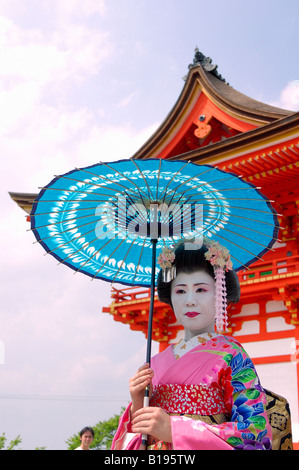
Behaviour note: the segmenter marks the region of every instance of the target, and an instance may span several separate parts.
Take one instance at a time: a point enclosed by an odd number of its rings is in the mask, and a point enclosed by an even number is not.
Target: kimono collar
[[[202,333],[202,334],[195,336],[186,342],[183,338],[177,343],[173,346],[173,352],[176,358],[182,357],[185,354],[190,351],[201,343],[204,343],[215,337],[220,336],[219,333]]]

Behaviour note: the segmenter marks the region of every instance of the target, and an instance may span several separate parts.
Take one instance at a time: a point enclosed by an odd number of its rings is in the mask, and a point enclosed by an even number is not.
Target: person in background
[[[89,448],[94,438],[94,432],[92,428],[87,426],[80,431],[80,437],[81,445],[74,450],[90,450]]]

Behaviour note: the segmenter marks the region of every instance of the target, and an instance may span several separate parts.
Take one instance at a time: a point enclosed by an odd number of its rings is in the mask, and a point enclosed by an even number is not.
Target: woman
[[[152,358],[151,365],[144,364],[130,380],[130,391],[132,402],[122,416],[113,444],[113,449],[141,449],[141,434],[148,436],[148,449],[172,449],[177,450],[216,449],[221,450],[244,449],[271,449],[271,428],[268,421],[266,409],[266,395],[260,383],[252,362],[240,344],[234,338],[221,335],[227,324],[226,303],[238,302],[240,293],[238,278],[232,267],[228,251],[217,243],[205,240],[202,246],[196,243],[184,243],[173,252],[167,249],[159,258],[161,269],[158,277],[157,286],[159,300],[168,304],[173,308],[177,321],[184,326],[184,339]],[[150,384],[150,407],[143,407],[144,390]]]

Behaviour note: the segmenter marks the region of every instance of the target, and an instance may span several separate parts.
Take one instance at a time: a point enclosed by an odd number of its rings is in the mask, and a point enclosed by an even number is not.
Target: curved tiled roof
[[[251,112],[253,111],[261,116],[267,117],[270,119],[278,119],[295,113],[294,112],[269,105],[251,98],[244,94],[236,90],[226,83],[225,83],[214,76],[211,73],[203,71],[207,77],[207,79],[216,91],[218,98],[219,98],[235,106],[240,108],[240,110]]]
[[[215,107],[229,115],[233,119],[242,123],[246,123],[249,132],[254,128],[261,128],[284,118],[288,118],[296,114],[292,111],[286,110],[263,103],[251,98],[236,90],[215,74],[215,71],[207,71],[201,64],[197,64],[191,67],[185,81],[183,89],[177,101],[165,119],[154,133],[133,156],[133,158],[140,159],[158,157],[162,148],[171,140],[171,135],[175,134],[188,114],[192,112],[201,95],[205,95]]]

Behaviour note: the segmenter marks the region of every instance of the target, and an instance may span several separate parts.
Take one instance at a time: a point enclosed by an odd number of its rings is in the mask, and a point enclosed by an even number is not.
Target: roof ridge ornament
[[[227,83],[225,79],[221,76],[217,70],[218,66],[219,65],[214,65],[211,58],[210,57],[206,57],[203,53],[199,51],[198,47],[195,48],[195,53],[194,57],[193,62],[192,64],[189,64],[188,69],[190,70],[200,65],[204,68],[205,71],[209,72],[225,83]]]

